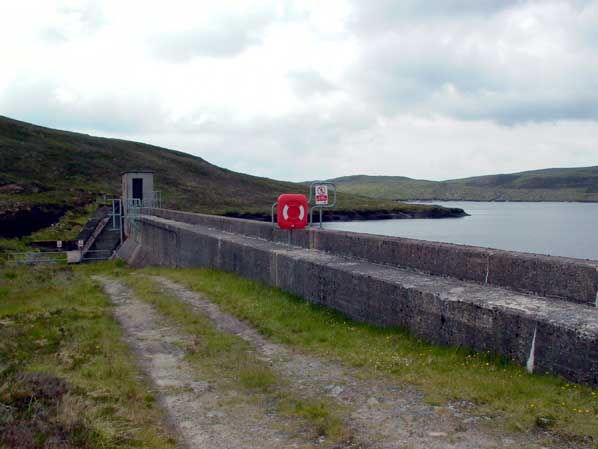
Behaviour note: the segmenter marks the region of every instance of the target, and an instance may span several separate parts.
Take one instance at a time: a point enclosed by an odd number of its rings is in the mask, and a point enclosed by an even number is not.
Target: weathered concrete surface
[[[133,264],[181,267],[208,266],[218,268],[271,284],[309,300],[338,310],[357,320],[385,326],[400,326],[408,329],[416,336],[434,343],[463,346],[502,354],[524,365],[528,362],[535,332],[534,371],[560,374],[572,380],[598,386],[598,309],[585,305],[520,293],[507,289],[428,274],[341,256],[327,252],[255,238],[198,225],[178,222],[154,216],[144,216],[139,219],[135,237],[126,242],[119,255]],[[325,236],[326,232],[311,235]]]
[[[292,245],[324,251],[334,254],[420,271],[436,275],[453,277],[478,283],[505,287],[516,291],[561,299],[584,304],[596,305],[598,296],[598,261],[548,256],[426,241],[349,232],[310,229],[293,232]],[[223,217],[160,209],[146,209],[148,214],[181,222],[206,226],[210,228],[267,240],[287,243],[287,234],[267,223]]]

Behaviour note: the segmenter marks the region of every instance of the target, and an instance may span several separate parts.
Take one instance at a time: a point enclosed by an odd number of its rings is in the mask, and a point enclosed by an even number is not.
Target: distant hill
[[[271,206],[279,194],[287,192],[307,192],[307,186],[238,173],[215,166],[199,157],[150,145],[122,140],[104,138],[46,128],[0,116],[0,228],[8,222],[39,229],[36,224],[50,224],[67,211],[88,204],[103,195],[114,196],[119,194],[121,172],[141,169],[154,171],[157,189],[162,191],[166,207],[199,212],[259,218],[269,217]],[[446,216],[460,215],[445,209],[407,205],[350,194],[341,194],[336,212],[338,218],[364,214],[387,214]]]
[[[398,176],[372,176],[360,175],[343,177],[334,179],[339,191],[367,196],[380,199],[405,200],[460,200],[483,201],[573,201],[598,202],[598,166],[577,168],[553,168],[508,174],[501,174],[443,181],[435,181],[421,180]]]

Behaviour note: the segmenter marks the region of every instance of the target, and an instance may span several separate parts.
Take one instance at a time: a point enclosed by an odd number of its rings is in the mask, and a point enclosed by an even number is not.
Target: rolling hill
[[[105,195],[109,197],[117,195],[120,188],[120,172],[143,169],[155,172],[157,188],[162,191],[166,207],[190,211],[265,219],[270,217],[270,207],[279,194],[287,192],[308,192],[304,185],[279,181],[238,173],[215,166],[199,157],[146,144],[51,129],[0,116],[0,229],[7,235],[9,226],[23,235],[53,223],[68,210],[82,207]],[[463,215],[461,210],[451,210],[435,207],[408,205],[351,194],[340,194],[335,218],[379,216],[429,216],[438,217]]]
[[[399,200],[459,200],[482,201],[573,201],[598,202],[598,166],[577,168],[553,168],[508,174],[501,174],[443,181],[435,181],[421,180],[398,176],[370,176],[362,175],[350,176],[333,179],[339,191],[367,196],[380,199]]]

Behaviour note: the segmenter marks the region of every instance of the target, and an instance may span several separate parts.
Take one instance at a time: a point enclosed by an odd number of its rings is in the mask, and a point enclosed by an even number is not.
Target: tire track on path
[[[361,379],[356,371],[339,363],[304,354],[269,340],[249,325],[233,316],[220,310],[219,306],[200,294],[163,276],[148,276],[200,313],[206,315],[214,324],[217,329],[239,336],[255,347],[259,355],[272,366],[275,372],[287,379],[295,394],[302,396],[326,396],[336,401],[339,405],[350,408],[350,426],[358,439],[368,447],[387,449],[433,449],[530,448],[545,448],[547,434],[522,434],[504,435],[487,425],[481,426],[484,421],[490,421],[489,417],[469,416],[465,409],[467,405],[451,404],[444,406],[433,406],[425,403],[422,394],[413,390],[408,390],[381,379]]]
[[[192,449],[253,449],[309,448],[313,446],[284,431],[286,424],[277,414],[267,412],[249,401],[239,400],[239,393],[235,391],[219,391],[210,383],[196,378],[196,374],[185,358],[185,353],[180,347],[192,338],[171,325],[148,304],[135,298],[130,289],[120,282],[103,276],[94,276],[114,304],[114,315],[124,331],[126,341],[134,352],[141,367],[155,388],[159,402],[181,443]]]

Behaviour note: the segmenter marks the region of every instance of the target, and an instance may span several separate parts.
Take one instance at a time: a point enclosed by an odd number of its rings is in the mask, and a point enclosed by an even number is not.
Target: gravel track
[[[300,436],[287,431],[289,423],[279,416],[251,402],[238,397],[240,393],[233,391],[221,391],[209,382],[196,378],[197,374],[185,359],[185,353],[181,348],[184,343],[190,341],[191,337],[175,327],[156,312],[152,306],[135,298],[130,289],[121,282],[105,277],[95,275],[94,279],[100,282],[104,291],[112,299],[116,319],[124,330],[126,341],[132,349],[143,371],[153,386],[159,403],[180,443],[191,449],[250,449],[313,448],[313,442],[305,441]]]
[[[492,448],[544,448],[547,440],[548,434],[523,434],[505,435],[493,430],[489,417],[472,416],[468,411],[469,405],[464,403],[433,406],[425,403],[421,394],[415,390],[402,388],[383,379],[362,378],[358,372],[339,363],[305,354],[269,340],[246,323],[223,311],[215,304],[203,296],[165,277],[151,276],[165,291],[173,294],[198,312],[207,316],[219,330],[234,334],[247,341],[254,347],[261,358],[269,363],[277,374],[287,380],[295,395],[307,397],[317,397],[326,396],[349,410],[349,425],[357,439],[366,447],[385,449],[438,449],[442,448],[467,449]],[[550,446],[555,447],[572,447],[568,446]]]

